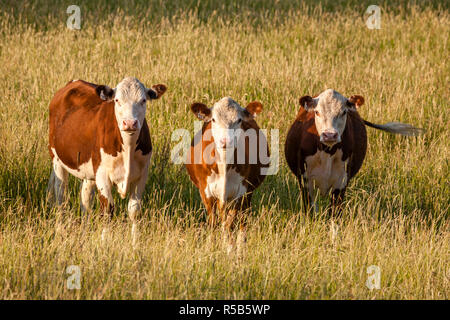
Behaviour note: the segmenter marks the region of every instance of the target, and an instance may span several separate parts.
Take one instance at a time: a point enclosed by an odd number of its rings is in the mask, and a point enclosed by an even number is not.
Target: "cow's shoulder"
[[[210,144],[214,142],[211,132],[211,122],[204,122],[201,130],[195,133],[193,138],[191,144],[188,156],[186,160],[185,166],[192,182],[201,190],[206,183],[207,178],[211,173],[214,168],[212,167],[217,167],[216,163],[210,164],[206,163],[204,157],[204,152],[206,148],[211,148]],[[207,130],[209,130],[209,135],[210,139],[204,139]],[[201,151],[201,155],[197,154]]]

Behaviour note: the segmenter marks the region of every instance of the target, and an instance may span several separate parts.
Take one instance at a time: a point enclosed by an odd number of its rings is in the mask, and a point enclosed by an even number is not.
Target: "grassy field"
[[[367,2],[353,1],[295,2],[245,1],[131,1],[101,2],[99,6],[81,0],[82,30],[74,31],[66,28],[68,2],[32,1],[0,1],[0,299],[138,299],[227,298],[245,299],[448,299],[450,294],[450,171],[449,8],[432,1],[412,5],[405,1],[381,2],[381,30],[370,30],[365,26]],[[79,180],[70,179],[70,200],[64,209],[57,210],[47,205],[45,192],[50,172],[50,160],[48,152],[48,105],[54,93],[73,78],[114,86],[127,75],[135,76],[147,85],[164,82],[169,88],[163,98],[150,104],[147,112],[154,148],[145,197],[140,240],[134,248],[131,243],[130,224],[126,216],[126,202],[115,195],[118,209],[112,223],[110,241],[102,242],[100,238],[103,226],[98,214],[81,214],[79,208]],[[188,109],[193,101],[211,104],[227,94],[243,105],[254,100],[260,100],[265,108],[257,120],[262,128],[280,130],[280,169],[277,175],[269,176],[255,194],[249,224],[247,254],[239,259],[224,253],[220,233],[206,229],[206,214],[197,191],[189,179],[184,167],[170,162],[171,132],[179,127],[193,131],[194,116]],[[330,236],[330,222],[322,214],[327,202],[323,198],[318,215],[309,216],[302,212],[297,183],[285,164],[283,149],[286,133],[299,107],[298,97],[319,92],[331,87],[345,95],[360,94],[367,100],[360,112],[365,119],[378,123],[402,121],[424,128],[426,133],[419,137],[400,137],[368,129],[369,149],[364,165],[348,188],[344,216],[337,222],[341,229],[335,239]],[[66,285],[68,265],[78,265],[81,271],[81,290],[69,290]],[[381,271],[381,288],[370,291],[365,285],[369,265],[377,265]]]

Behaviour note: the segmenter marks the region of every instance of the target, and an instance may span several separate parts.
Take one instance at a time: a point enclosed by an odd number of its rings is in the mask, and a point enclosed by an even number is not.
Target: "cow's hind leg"
[[[95,182],[96,181],[84,179],[82,183],[81,190],[81,211],[83,212],[87,212],[91,211],[92,207],[92,203],[95,192],[95,188],[96,184]]]
[[[55,201],[55,192],[54,188],[55,180],[55,174],[53,168],[54,167],[52,167],[50,176],[47,188],[47,193],[48,201],[53,204]]]
[[[54,200],[58,206],[63,203],[67,185],[68,177],[68,172],[63,168],[61,164],[54,160],[53,165],[53,169],[50,177],[49,186],[49,190],[51,198],[55,197]],[[52,190],[50,190],[53,189],[53,193]]]

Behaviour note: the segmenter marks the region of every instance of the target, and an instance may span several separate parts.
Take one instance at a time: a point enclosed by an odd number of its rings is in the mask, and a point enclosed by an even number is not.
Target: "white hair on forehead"
[[[217,117],[222,122],[227,123],[231,123],[237,121],[240,116],[244,112],[244,108],[241,107],[236,101],[229,97],[225,97],[220,100],[214,104],[213,109],[212,107],[213,116]]]
[[[117,85],[116,90],[116,95],[120,96],[121,99],[124,100],[138,101],[146,96],[146,89],[144,85],[137,79],[133,77],[126,77]]]
[[[318,100],[318,105],[324,114],[335,114],[341,112],[342,108],[346,106],[348,99],[342,95],[338,92],[332,89],[327,89],[318,96],[319,102]]]

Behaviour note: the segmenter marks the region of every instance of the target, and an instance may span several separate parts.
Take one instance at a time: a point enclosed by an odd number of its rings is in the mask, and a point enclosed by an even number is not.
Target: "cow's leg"
[[[343,189],[336,189],[332,191],[331,198],[331,211],[332,217],[339,217],[342,213],[342,209],[343,201],[346,189],[345,188]]]
[[[308,183],[306,178],[302,176],[298,176],[297,178],[298,178],[301,196],[304,209],[305,212],[308,213],[310,208],[310,197],[308,191]]]
[[[131,189],[130,199],[128,203],[128,214],[132,223],[132,228],[131,233],[133,246],[136,245],[138,238],[138,219],[140,218],[141,208],[141,202],[143,193],[144,193],[148,175],[148,166],[146,166],[142,173],[141,177],[136,186],[133,186]]]
[[[52,166],[51,172],[47,188],[47,194],[49,202],[53,204],[55,201],[55,186],[54,188],[55,182],[55,174]]]
[[[237,212],[236,208],[231,207],[233,208],[223,208],[221,213],[222,221],[223,243],[226,248],[227,252],[227,254],[231,254],[236,245],[235,238],[234,240],[233,233],[235,225],[235,220]]]
[[[252,195],[251,193],[241,198],[239,205],[239,214],[238,218],[239,228],[236,243],[237,241],[237,252],[240,257],[245,251],[246,244],[247,240],[247,217],[250,213],[251,209],[251,201]]]
[[[316,191],[314,183],[314,180],[305,178],[305,183],[307,186],[307,192],[310,204],[314,211],[314,213],[317,213],[318,211],[318,207],[316,203],[317,192]]]
[[[217,201],[214,197],[210,197],[208,198],[203,194],[201,194],[202,199],[207,211],[208,219],[208,224],[211,229],[213,229],[216,227],[217,213]]]
[[[112,217],[114,210],[114,203],[112,195],[112,184],[108,176],[104,171],[99,168],[96,175],[96,184],[98,192],[98,196],[100,201],[100,209],[106,219],[106,224],[102,232],[102,240],[106,239],[108,233],[108,229],[107,225],[108,225]]]
[[[91,211],[92,207],[92,203],[95,191],[95,188],[96,182],[92,180],[88,180],[86,179],[82,181],[81,192],[81,211],[83,212],[87,212]]]
[[[52,175],[53,177],[53,187],[56,203],[57,205],[61,205],[63,203],[67,185],[68,177],[68,172],[55,160],[54,159],[53,166],[53,171],[50,180],[52,180]]]
[[[342,206],[345,192],[345,188],[343,189],[336,189],[332,191],[331,198],[331,214],[330,235],[333,242],[337,237],[339,232],[339,226],[334,220],[335,218],[340,216],[342,212]]]

